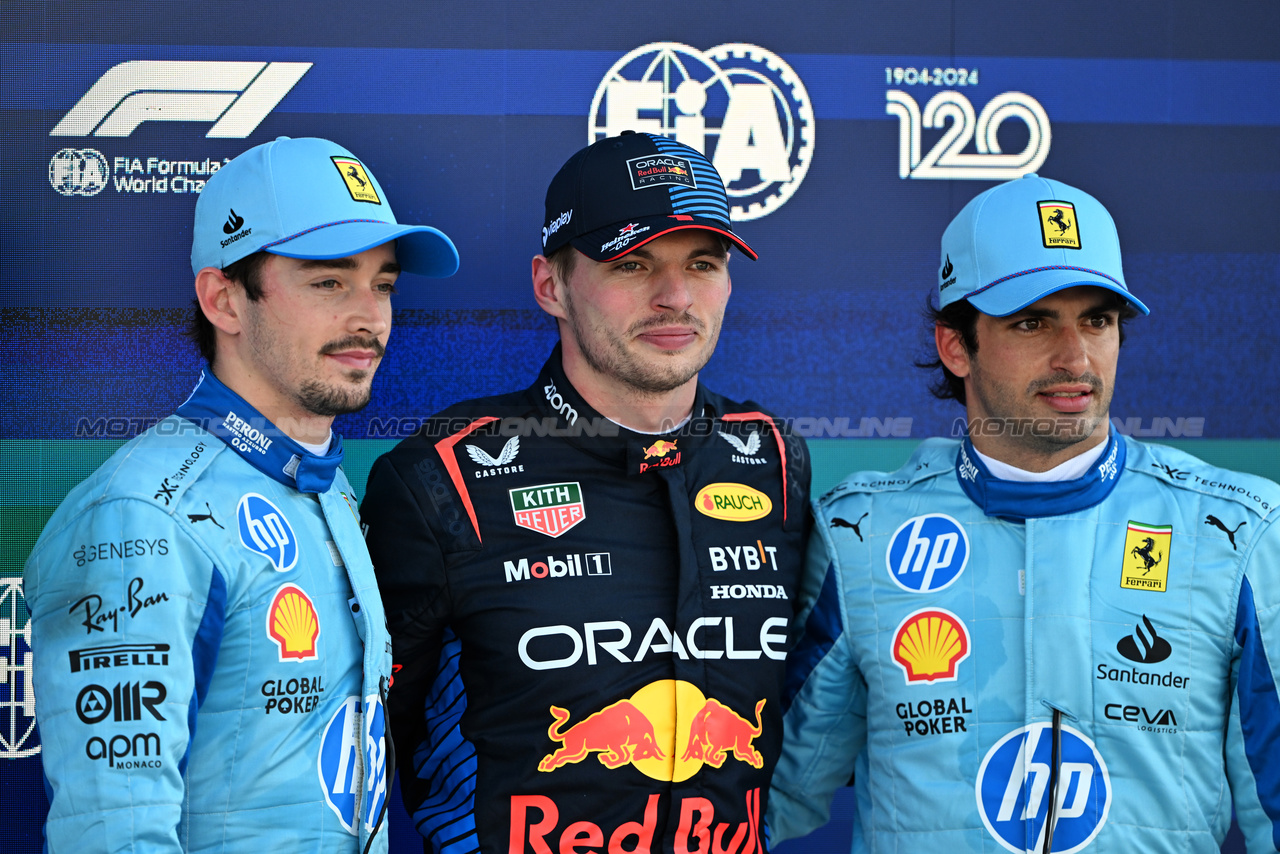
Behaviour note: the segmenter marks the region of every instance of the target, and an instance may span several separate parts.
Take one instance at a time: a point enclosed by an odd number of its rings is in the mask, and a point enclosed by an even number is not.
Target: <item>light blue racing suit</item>
[[[805,635],[791,655],[783,754],[773,777],[768,820],[773,842],[807,833],[827,821],[833,791],[853,777],[856,801],[853,852],[1041,852],[1048,826],[1054,852],[1217,852],[1228,829],[1233,799],[1250,852],[1275,851],[1280,840],[1280,706],[1274,673],[1280,654],[1280,529],[1275,525],[1280,487],[1261,478],[1214,468],[1182,452],[1113,436],[1096,464],[1078,481],[1020,484],[992,478],[967,441],[927,440],[899,472],[857,472],[817,502],[810,570],[827,569],[822,589],[806,591]]]
[[[51,808],[45,830],[47,849],[54,852],[180,851],[203,852],[347,851],[386,850],[386,828],[376,831],[387,798],[389,741],[383,702],[391,664],[383,610],[357,516],[357,500],[339,467],[343,454],[338,437],[325,458],[308,454],[208,372],[179,411],[124,446],[66,498],[45,528],[26,565],[23,582],[31,618],[36,710]]]

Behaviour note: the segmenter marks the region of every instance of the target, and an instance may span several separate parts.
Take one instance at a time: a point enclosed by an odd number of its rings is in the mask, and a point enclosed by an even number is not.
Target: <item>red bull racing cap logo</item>
[[[761,769],[764,759],[752,743],[763,732],[762,717],[765,699],[756,702],[753,723],[716,698],[707,698],[697,686],[681,680],[661,680],[647,685],[628,698],[614,703],[571,724],[572,713],[562,707],[550,706],[552,721],[547,736],[560,746],[546,755],[538,764],[539,771],[551,772],[565,765],[584,761],[594,754],[602,766],[613,770],[629,763],[652,780],[681,782],[695,775],[704,764],[719,769],[729,760],[740,761]],[[677,720],[691,722],[678,728]]]

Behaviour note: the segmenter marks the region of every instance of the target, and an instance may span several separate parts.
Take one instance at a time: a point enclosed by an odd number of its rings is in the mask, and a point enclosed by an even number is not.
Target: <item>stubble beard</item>
[[[975,382],[972,390],[987,414],[983,425],[970,424],[970,431],[979,430],[986,436],[997,435],[1037,455],[1053,456],[1074,445],[1093,439],[1098,428],[1106,425],[1112,393],[1097,375],[1088,372],[1078,377],[1063,374],[1031,382],[1024,395],[1032,397],[1054,385],[1069,382],[1089,384],[1095,400],[1091,411],[1079,413],[1059,413],[1037,417],[1018,413],[1020,399],[1004,387]]]
[[[657,316],[634,324],[626,334],[630,338],[650,327],[664,326],[674,323],[691,327],[704,336],[703,350],[689,362],[679,361],[686,353],[672,353],[665,357],[669,363],[656,365],[645,363],[626,348],[624,340],[611,331],[599,326],[588,330],[573,306],[572,300],[566,292],[566,319],[585,362],[598,374],[615,379],[643,396],[652,397],[663,395],[683,386],[695,377],[710,359],[718,339],[719,324],[708,332],[705,323],[687,313],[671,316]]]

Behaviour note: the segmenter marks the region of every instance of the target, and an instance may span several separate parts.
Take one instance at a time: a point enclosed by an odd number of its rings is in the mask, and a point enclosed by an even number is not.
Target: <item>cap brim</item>
[[[677,231],[694,229],[714,232],[728,239],[753,261],[758,259],[757,253],[739,237],[727,229],[720,222],[704,220],[687,216],[662,215],[650,217],[641,217],[626,223],[614,224],[571,239],[570,243],[587,257],[599,262],[605,262],[617,259],[656,239]],[[628,224],[635,225],[635,238],[621,245],[619,231]]]
[[[396,241],[397,261],[403,271],[429,277],[449,277],[459,268],[459,256],[453,243],[443,232],[428,226],[401,225],[374,221],[352,222],[348,221],[318,227],[263,247],[264,251],[287,257],[306,259],[329,259],[350,257],[390,241]]]
[[[1080,269],[1045,269],[1026,273],[989,286],[965,297],[973,306],[983,313],[995,317],[1004,317],[1019,311],[1049,295],[1068,288],[1080,286],[1095,286],[1114,292],[1122,297],[1144,315],[1149,314],[1149,308],[1116,282],[1099,274]]]

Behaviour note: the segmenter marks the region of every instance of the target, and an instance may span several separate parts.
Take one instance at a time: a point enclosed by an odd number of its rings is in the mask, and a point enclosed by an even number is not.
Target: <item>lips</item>
[[[349,350],[326,354],[329,358],[333,359],[348,368],[355,370],[366,370],[374,366],[379,358],[373,351]]]
[[[651,330],[645,332],[637,337],[663,350],[678,350],[686,347],[696,341],[698,336],[695,331],[686,327],[670,327]]]
[[[1064,413],[1075,413],[1082,412],[1088,409],[1094,398],[1093,389],[1087,386],[1068,388],[1058,388],[1040,392],[1037,396],[1056,411]]]

